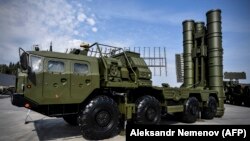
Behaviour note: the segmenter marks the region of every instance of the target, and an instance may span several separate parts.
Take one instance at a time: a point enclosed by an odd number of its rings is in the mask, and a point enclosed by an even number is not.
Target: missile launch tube
[[[199,32],[197,33],[203,32],[205,27],[205,23],[203,22],[196,22],[195,24],[195,28],[196,32]]]
[[[184,63],[184,87],[192,87],[194,83],[194,65],[192,59],[192,51],[194,44],[194,21],[192,20],[186,20],[182,22],[183,26],[183,49],[184,55],[183,53]]]
[[[194,67],[195,65],[195,71],[194,75],[195,79],[195,84],[198,84],[199,82],[199,86],[201,86],[205,87],[205,78],[206,80],[205,73],[205,65],[206,65],[205,61],[204,56],[206,56],[205,49],[205,32],[206,28],[205,27],[205,23],[203,22],[195,22],[195,33],[196,35],[194,43],[195,44],[194,47],[196,51],[200,52],[200,56],[195,55],[195,62]],[[197,38],[197,34],[199,38],[198,40]],[[198,47],[199,49],[201,51],[198,51]]]
[[[211,10],[206,13],[207,19],[207,29],[208,53],[208,65],[209,71],[208,69],[209,79],[209,88],[212,90],[216,90],[218,93],[218,99],[219,101],[216,116],[220,116],[219,117],[223,116],[224,112],[224,97],[225,97],[223,89],[223,54],[222,41],[221,22],[221,10],[217,9],[218,10]]]

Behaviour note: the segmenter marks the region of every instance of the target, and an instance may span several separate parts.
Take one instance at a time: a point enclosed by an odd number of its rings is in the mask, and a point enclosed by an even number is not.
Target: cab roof
[[[81,60],[85,60],[87,58],[91,58],[95,59],[93,58],[97,59],[94,57],[88,56],[80,54],[64,53],[59,52],[43,51],[28,51],[29,54],[37,55],[39,56],[51,58],[66,59]]]

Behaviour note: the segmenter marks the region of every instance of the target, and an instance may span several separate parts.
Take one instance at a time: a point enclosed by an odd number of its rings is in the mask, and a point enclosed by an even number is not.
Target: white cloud
[[[95,24],[95,20],[92,18],[87,18],[87,23],[92,26],[96,25]]]
[[[68,43],[72,45],[72,48],[79,48],[81,43],[82,43],[82,41],[77,39],[72,39],[74,40],[70,40]]]
[[[5,63],[14,62],[18,61],[18,47],[22,47],[26,50],[30,50],[33,44],[37,44],[41,45],[43,49],[48,49],[50,41],[54,42],[53,43],[53,51],[61,51],[65,52],[66,48],[79,47],[80,43],[80,40],[76,39],[86,35],[89,27],[92,31],[97,31],[97,28],[93,30],[91,26],[95,25],[95,20],[91,18],[86,18],[92,16],[84,13],[82,8],[77,8],[71,3],[66,0],[57,0],[52,2],[49,0],[38,1],[28,0],[19,1],[15,0],[13,1],[9,1],[1,2],[0,9],[0,32],[1,30],[0,39],[0,64]],[[77,32],[81,30],[81,34]]]
[[[99,30],[95,27],[93,27],[92,30],[93,32],[97,32]]]
[[[81,22],[83,22],[87,17],[84,13],[80,13],[79,15],[78,13],[77,19]]]

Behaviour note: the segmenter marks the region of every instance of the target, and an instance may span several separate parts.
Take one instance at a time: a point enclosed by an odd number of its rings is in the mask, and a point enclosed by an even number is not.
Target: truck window
[[[35,73],[40,72],[43,70],[42,59],[41,57],[31,55],[30,60],[29,64],[30,62],[31,71],[33,72],[37,72]]]
[[[58,61],[48,61],[48,72],[59,72],[57,73],[64,72],[65,71],[64,64],[64,62]]]
[[[86,64],[75,63],[74,66],[74,73],[85,74],[87,74],[89,72],[88,67],[88,65]]]

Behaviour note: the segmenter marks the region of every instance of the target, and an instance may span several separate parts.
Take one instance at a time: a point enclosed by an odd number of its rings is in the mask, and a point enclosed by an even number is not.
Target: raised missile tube
[[[209,88],[212,90],[216,90],[218,93],[218,102],[219,100],[216,116],[220,117],[224,115],[224,100],[225,96],[223,88],[223,54],[222,41],[221,22],[221,10],[217,9],[218,10],[211,10],[206,13],[207,19],[207,32],[208,52],[208,65],[209,71],[208,69]]]
[[[205,24],[204,22],[196,22],[195,24],[195,28],[196,32],[200,32],[198,33],[204,32]]]
[[[182,22],[183,26],[183,49],[184,55],[183,53],[184,63],[184,81],[183,86],[186,87],[192,87],[194,84],[194,65],[192,59],[192,51],[194,44],[194,35],[193,37],[194,31],[194,21],[192,20],[186,20]]]
[[[207,64],[205,60],[205,56],[207,56],[207,54],[205,44],[205,29],[206,31],[205,23],[203,22],[195,22],[195,33],[194,46],[194,50],[196,51],[193,51],[194,55],[193,55],[195,71],[194,75],[195,77],[195,88],[196,86],[201,87],[205,87],[206,82],[205,71],[206,71],[205,68],[206,64]]]

